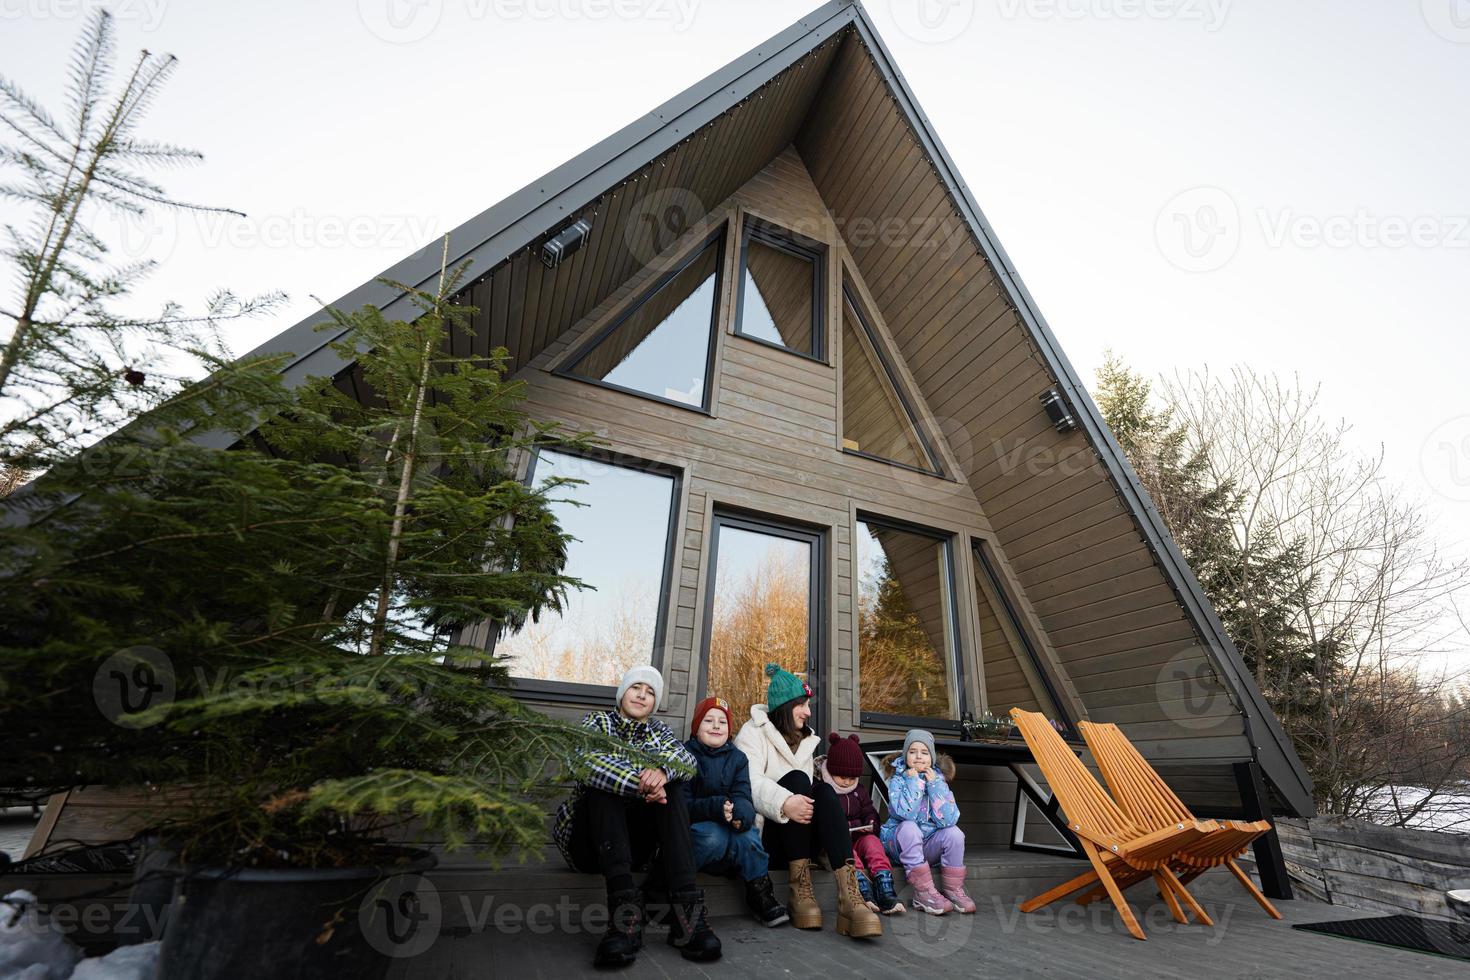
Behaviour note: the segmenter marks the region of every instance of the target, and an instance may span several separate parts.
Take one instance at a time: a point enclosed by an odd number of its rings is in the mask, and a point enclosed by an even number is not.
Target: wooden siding
[[[997,554],[1018,583],[1017,612],[1035,626],[1035,635],[1091,718],[1122,723],[1150,755],[1181,758],[1249,755],[1242,718],[1212,675],[1207,653],[1094,452],[1081,433],[1057,434],[1037,400],[1054,382],[994,273],[970,235],[861,42],[844,43],[795,142],[815,184],[846,238],[850,254],[917,387],[933,411],[964,476],[994,531]],[[1207,697],[1168,699],[1180,684],[1176,675],[1199,680]],[[996,675],[1001,699],[1025,693],[1014,672]]]
[[[855,638],[855,545],[859,513],[903,521],[954,535],[957,624],[970,705],[981,707],[974,579],[966,553],[971,536],[994,536],[968,484],[917,472],[840,451],[839,430],[843,354],[836,342],[840,262],[848,251],[795,149],[789,147],[726,200],[718,204],[658,261],[639,271],[580,322],[554,340],[518,374],[527,384],[527,407],[536,418],[594,432],[613,450],[683,468],[687,490],[666,626],[667,642],[663,657],[667,696],[661,715],[682,731],[698,697],[710,525],[716,508],[737,508],[824,529],[828,569],[824,708],[833,728],[875,735],[894,734],[859,724],[860,674]],[[710,415],[588,384],[552,372],[579,354],[586,342],[644,292],[668,265],[723,223],[728,237]],[[824,320],[830,363],[822,363],[735,335],[733,322],[740,223],[751,215],[794,229],[830,248]],[[967,775],[967,828],[978,841],[998,843],[1007,839],[1014,787],[1008,774],[979,770]],[[906,585],[934,575],[932,550],[925,548],[924,569],[903,570]],[[928,414],[921,395],[913,393],[917,411]],[[562,713],[583,709],[545,703]]]

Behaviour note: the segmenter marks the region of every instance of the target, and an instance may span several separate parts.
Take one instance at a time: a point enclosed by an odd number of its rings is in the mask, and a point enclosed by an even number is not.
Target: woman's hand
[[[792,794],[782,805],[781,810],[791,821],[802,824],[809,824],[813,818],[814,802],[812,798],[797,794]]]
[[[723,804],[723,817],[726,822],[734,824],[733,813],[733,801],[726,799]]]

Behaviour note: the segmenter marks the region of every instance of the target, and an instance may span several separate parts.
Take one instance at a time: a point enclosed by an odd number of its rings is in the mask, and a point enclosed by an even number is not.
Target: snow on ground
[[[36,906],[36,897],[30,892],[18,890],[7,894],[0,906],[0,980],[145,980],[153,976],[158,956],[159,944],[155,942],[120,947],[105,956],[84,959],[81,952]]]
[[[14,861],[20,860],[34,832],[37,821],[29,815],[16,816],[6,815],[0,817],[0,852],[6,853]]]
[[[1464,834],[1470,834],[1470,793],[1457,794],[1441,794],[1422,812],[1409,819],[1405,826],[1414,829]],[[1388,825],[1398,825],[1397,813],[1410,810],[1424,799],[1427,790],[1417,787],[1386,788],[1375,793],[1368,806],[1372,822]]]

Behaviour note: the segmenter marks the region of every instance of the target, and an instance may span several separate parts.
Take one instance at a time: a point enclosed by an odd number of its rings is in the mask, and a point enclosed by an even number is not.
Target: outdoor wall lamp
[[[1076,430],[1080,427],[1075,417],[1059,392],[1055,389],[1050,389],[1039,397],[1051,422],[1058,432],[1065,434]]]
[[[565,258],[579,250],[587,241],[590,231],[590,222],[584,218],[574,222],[543,243],[540,250],[540,259],[547,268],[555,269],[563,262]]]

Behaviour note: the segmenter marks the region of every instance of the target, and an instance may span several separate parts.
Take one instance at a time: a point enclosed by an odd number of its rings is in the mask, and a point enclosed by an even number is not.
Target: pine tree
[[[200,153],[140,136],[137,129],[177,66],[175,57],[142,52],[118,85],[114,85],[115,41],[110,15],[100,10],[88,21],[70,62],[66,114],[58,119],[7,77],[0,82],[0,195],[31,211],[28,223],[7,224],[0,254],[13,267],[17,296],[0,308],[7,329],[0,352],[0,492],[78,450],[126,420],[176,394],[191,372],[229,359],[215,331],[220,322],[256,315],[272,309],[281,298],[278,293],[242,300],[225,290],[214,292],[201,313],[191,315],[175,302],[146,317],[119,310],[132,288],[156,268],[151,260],[112,265],[107,241],[95,230],[105,212],[134,218],[150,211],[239,213],[178,201],[140,171],[198,163]]]
[[[172,148],[135,139],[130,128],[173,64],[145,54],[111,102],[103,95],[113,42],[105,14],[90,24],[73,67],[74,129],[68,132],[6,82],[4,120],[23,142],[5,155],[30,175],[36,237],[19,236],[8,253],[25,291],[3,354],[0,464],[35,477],[0,501],[0,796],[9,802],[80,786],[144,788],[169,802],[149,814],[183,860],[232,865],[337,866],[373,860],[385,837],[420,830],[437,839],[495,854],[544,844],[546,801],[603,740],[589,731],[540,715],[508,695],[505,664],[455,642],[459,626],[518,624],[560,606],[577,581],[564,575],[567,539],[547,504],[564,480],[530,488],[514,477],[514,458],[545,444],[580,446],[584,438],[527,419],[520,384],[504,378],[505,350],[480,357],[454,357],[450,334],[468,329],[469,309],[452,303],[465,271],[443,267],[432,291],[393,283],[417,308],[405,321],[371,308],[331,312],[328,328],[351,373],[287,385],[280,371],[291,355],[233,361],[191,332],[201,322],[173,314],[138,322],[107,311],[134,275],[97,272],[105,247],[83,224],[92,203],[140,207],[164,199],[159,190],[119,169],[128,159],[174,159]],[[152,383],[133,356],[152,347],[191,350],[209,370],[203,380]]]
[[[461,273],[445,270],[434,293],[403,287],[420,307],[412,320],[391,320],[374,308],[332,315],[339,353],[357,359],[360,403],[327,377],[288,391],[270,363],[232,367],[230,383],[189,392],[82,455],[59,462],[24,499],[31,521],[0,538],[0,683],[7,688],[4,737],[15,750],[0,764],[0,783],[43,792],[83,784],[186,787],[183,808],[163,814],[159,827],[192,860],[331,866],[365,858],[384,832],[410,820],[452,845],[471,843],[491,853],[543,844],[545,798],[561,790],[547,770],[575,772],[596,735],[530,711],[505,692],[505,666],[454,642],[454,627],[486,620],[507,624],[557,608],[576,581],[563,575],[567,540],[550,513],[549,498],[566,480],[529,487],[514,477],[512,456],[543,444],[578,445],[576,435],[526,421],[520,385],[503,378],[504,350],[480,359],[447,354],[449,331],[467,329],[468,309],[449,303]],[[233,448],[214,448],[187,435],[202,426],[236,433]],[[120,709],[108,686],[116,682],[131,701]]]

